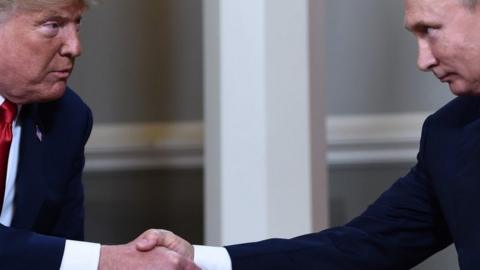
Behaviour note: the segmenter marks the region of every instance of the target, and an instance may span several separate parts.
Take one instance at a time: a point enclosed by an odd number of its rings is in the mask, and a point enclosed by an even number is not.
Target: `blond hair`
[[[58,6],[68,5],[73,4],[78,4],[83,5],[87,7],[91,4],[93,4],[94,0],[0,0],[0,13],[7,13],[17,8],[26,9],[39,9],[47,7]]]
[[[17,10],[21,9],[26,10],[39,10],[50,7],[56,7],[68,5],[80,5],[86,8],[100,0],[0,0],[0,25],[6,20]]]

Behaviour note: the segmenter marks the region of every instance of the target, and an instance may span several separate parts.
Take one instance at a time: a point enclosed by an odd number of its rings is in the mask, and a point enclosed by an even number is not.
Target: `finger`
[[[189,260],[187,260],[186,264],[183,268],[183,269],[188,270],[203,270],[199,267],[193,262]]]
[[[203,270],[200,268],[192,262],[186,262],[182,264],[177,267],[178,269],[187,270]]]
[[[193,264],[191,268],[191,270],[203,270],[201,268],[194,264]]]
[[[166,247],[182,255],[191,260],[193,259],[194,253],[193,246],[188,242],[182,238],[169,231],[165,230],[158,230],[159,236],[157,240],[157,245]]]
[[[136,245],[136,250],[144,252],[149,251],[158,246],[162,246],[174,251],[183,256],[191,260],[193,259],[193,247],[186,241],[180,237],[171,232],[167,230],[157,229],[150,229],[137,238]]]
[[[159,229],[157,230],[156,230],[158,238],[157,236],[156,241],[157,239],[157,245],[166,247],[171,249],[174,247],[175,243],[179,238],[178,236],[177,236],[173,233],[167,230]]]
[[[141,251],[148,251],[152,249],[157,246],[161,246],[166,247],[175,251],[179,251],[181,250],[176,250],[179,243],[184,240],[177,236],[173,233],[169,231],[160,229],[149,229],[137,238],[136,245],[137,249]]]
[[[136,246],[137,250],[142,251],[149,251],[156,247],[157,245],[157,239],[159,236],[155,229],[155,232],[149,232],[147,233],[141,238],[136,242]]]
[[[162,240],[158,239],[162,237],[157,229],[149,229],[143,233],[138,237],[134,240],[135,245],[137,250],[140,251],[149,251],[156,247],[157,245],[161,245]]]
[[[177,252],[182,251],[178,248],[179,242],[184,239],[182,239],[171,232],[167,230],[159,229],[158,229],[153,233],[148,234],[148,238],[150,242],[151,241],[155,240],[156,244],[156,246],[162,246]]]
[[[183,257],[184,258],[180,258],[177,269],[188,270],[203,270],[198,266],[191,260],[187,258]]]
[[[165,247],[157,247],[154,252],[159,252],[159,254],[162,254],[162,262],[165,269],[190,270],[203,270],[195,264],[191,259],[187,258],[176,252],[172,250]],[[170,267],[165,267],[168,266]]]

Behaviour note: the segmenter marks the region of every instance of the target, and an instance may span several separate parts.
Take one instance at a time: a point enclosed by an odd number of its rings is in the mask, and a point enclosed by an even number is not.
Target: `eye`
[[[57,35],[59,31],[62,26],[59,22],[53,21],[43,23],[40,27],[40,31],[44,34],[49,37],[52,37]]]
[[[425,32],[430,35],[435,33],[437,29],[432,27],[426,27]]]

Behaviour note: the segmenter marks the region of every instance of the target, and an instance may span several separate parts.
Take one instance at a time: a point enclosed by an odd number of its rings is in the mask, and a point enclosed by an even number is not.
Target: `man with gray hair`
[[[185,258],[166,248],[158,248],[148,252],[137,251],[135,244],[146,236],[160,232],[151,230],[129,244],[114,246],[103,246],[99,244],[80,242],[83,238],[84,200],[81,179],[84,162],[84,147],[92,128],[92,118],[90,110],[83,102],[66,84],[73,69],[75,60],[82,52],[79,36],[80,19],[87,7],[86,0],[0,0],[0,218],[0,269],[16,270],[39,269],[83,270],[96,269],[198,269],[189,258]]]
[[[345,225],[320,232],[301,236],[291,239],[272,239],[254,243],[241,244],[222,248],[196,246],[192,248],[187,245],[182,248],[189,250],[188,254],[195,252],[195,259],[204,270],[237,270],[294,269],[377,270],[410,269],[430,256],[453,243],[457,250],[460,268],[466,270],[480,269],[480,217],[479,213],[480,195],[480,7],[475,0],[405,0],[404,26],[416,37],[418,45],[417,65],[420,70],[433,73],[440,81],[448,84],[452,93],[459,96],[427,118],[423,127],[417,164],[403,177],[398,180],[386,191],[362,214]],[[140,250],[147,250],[157,245],[167,246],[181,253],[181,239],[173,236],[158,235],[138,244]]]

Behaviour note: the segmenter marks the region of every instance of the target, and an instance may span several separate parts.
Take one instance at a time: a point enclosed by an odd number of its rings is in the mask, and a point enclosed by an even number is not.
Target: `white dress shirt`
[[[5,191],[2,211],[0,217],[0,223],[5,226],[9,227],[12,221],[15,209],[14,201],[15,191],[15,185],[19,156],[19,151],[21,132],[21,123],[17,122],[19,113],[16,114],[18,115],[12,125],[12,140],[9,152],[7,170]],[[97,270],[100,254],[100,245],[98,244],[68,240],[66,242],[60,270],[89,270],[87,269]],[[5,101],[4,97],[0,96],[0,105]],[[21,109],[20,105],[18,113]]]
[[[230,257],[226,249],[222,247],[215,247],[194,245],[194,261],[197,266],[204,270],[232,270],[231,261]]]

